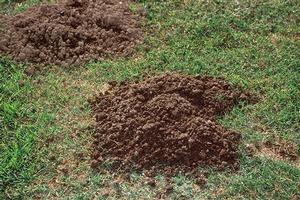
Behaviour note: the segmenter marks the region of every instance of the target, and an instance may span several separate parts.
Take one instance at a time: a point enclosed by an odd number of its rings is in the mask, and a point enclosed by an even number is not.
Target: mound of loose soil
[[[112,83],[111,89],[104,94],[100,94],[92,104],[96,119],[96,131],[94,136],[95,140],[93,144],[92,167],[97,168],[103,161],[110,160],[119,168],[125,170],[159,170],[168,174],[178,171],[190,172],[200,165],[211,165],[221,169],[225,167],[238,168],[237,160],[238,156],[237,152],[241,134],[225,129],[216,123],[216,117],[228,111],[241,100],[249,100],[249,95],[234,88],[221,78],[205,77],[195,77],[176,74],[166,74],[161,76],[150,77],[143,81],[134,83],[123,82],[119,87]]]
[[[141,31],[139,27],[139,20],[141,16],[135,14],[129,9],[129,0],[67,0],[67,1],[52,5],[43,5],[30,8],[24,13],[9,17],[2,17],[1,24],[4,25],[2,32],[0,30],[0,54],[11,54],[15,60],[28,63],[51,64],[57,64],[67,66],[74,64],[79,64],[84,61],[91,59],[100,59],[104,57],[117,56],[126,56],[131,54],[136,43],[141,40]]]

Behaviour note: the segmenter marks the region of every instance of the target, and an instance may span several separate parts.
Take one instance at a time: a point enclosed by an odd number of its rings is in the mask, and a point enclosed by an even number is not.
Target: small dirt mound
[[[132,83],[125,82],[118,86],[114,86],[104,94],[98,95],[92,105],[96,120],[96,132],[94,136],[95,140],[93,144],[92,167],[97,168],[103,161],[110,160],[119,168],[125,170],[159,170],[166,174],[178,171],[193,171],[198,165],[211,165],[222,169],[226,167],[233,168],[238,168],[237,160],[238,156],[237,152],[241,134],[225,129],[216,123],[216,117],[228,111],[241,100],[249,100],[249,95],[234,88],[221,78],[205,77],[195,77],[176,74],[166,74],[161,76],[152,77],[140,82]]]
[[[43,5],[30,8],[24,13],[9,17],[2,18],[1,22],[5,31],[0,32],[0,54],[11,54],[15,60],[27,63],[52,64],[62,65],[66,66],[79,64],[90,59],[99,59],[112,56],[126,56],[131,54],[136,43],[141,40],[141,33],[139,21],[141,16],[134,14],[129,7],[129,1],[111,0],[69,0],[52,5]]]

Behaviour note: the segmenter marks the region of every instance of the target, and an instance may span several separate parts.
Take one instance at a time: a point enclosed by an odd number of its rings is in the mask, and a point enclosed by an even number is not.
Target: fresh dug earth
[[[4,16],[0,17],[1,26],[0,33],[0,54],[11,54],[15,60],[25,63],[52,64],[67,66],[79,64],[90,59],[100,59],[105,57],[118,56],[127,56],[132,54],[134,47],[141,39],[140,20],[143,14],[142,8],[137,10],[139,14],[134,14],[129,7],[130,2],[126,0],[68,0],[52,5],[43,5],[30,8],[24,13],[13,16]]]
[[[166,74],[161,76],[149,77],[143,81],[132,83],[124,82],[119,85],[110,82],[110,89],[96,97],[91,103],[96,119],[96,131],[94,137],[92,161],[92,167],[96,169],[102,164],[108,162],[113,164],[113,168],[126,171],[133,170],[159,171],[167,175],[171,175],[176,172],[192,172],[200,165],[208,165],[216,167],[222,170],[226,167],[233,169],[238,169],[238,146],[241,138],[240,134],[226,129],[216,123],[216,117],[224,114],[240,101],[250,99],[250,95],[234,88],[223,79],[210,77],[196,77],[177,74]]]

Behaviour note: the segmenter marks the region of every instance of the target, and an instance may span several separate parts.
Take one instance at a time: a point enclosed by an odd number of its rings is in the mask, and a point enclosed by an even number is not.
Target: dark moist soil
[[[0,33],[0,54],[11,54],[15,60],[26,63],[53,64],[67,66],[80,64],[90,59],[100,59],[105,57],[126,56],[131,55],[136,44],[142,40],[141,36],[140,21],[143,12],[138,12],[135,15],[130,9],[128,0],[68,0],[52,5],[41,5],[30,8],[23,13],[13,16],[4,16],[0,17],[1,26]]]
[[[166,74],[161,76],[149,77],[143,81],[134,83],[124,82],[118,86],[111,82],[111,89],[103,94],[98,95],[91,103],[96,119],[96,131],[94,137],[92,160],[92,167],[96,169],[102,164],[108,161],[113,163],[113,168],[127,171],[132,170],[139,170],[159,171],[169,175],[178,171],[191,173],[200,165],[210,165],[222,170],[226,167],[233,169],[238,169],[238,146],[241,138],[240,134],[224,128],[216,123],[216,117],[229,111],[242,100],[250,100],[250,95],[234,88],[222,78],[205,77],[197,77],[175,74]]]

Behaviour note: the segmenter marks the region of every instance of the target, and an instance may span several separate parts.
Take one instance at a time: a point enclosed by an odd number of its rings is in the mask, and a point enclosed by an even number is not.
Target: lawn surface
[[[49,66],[29,77],[25,73],[27,66],[20,63],[15,63],[5,56],[0,59],[0,199],[126,199],[151,199],[165,194],[166,182],[163,176],[156,176],[157,186],[152,187],[144,183],[146,178],[141,174],[131,173],[130,181],[104,170],[95,174],[89,167],[89,147],[92,141],[93,125],[93,117],[87,100],[97,94],[108,80],[129,80],[140,78],[145,74],[156,74],[168,71],[174,71],[190,74],[221,76],[233,84],[238,85],[258,96],[258,103],[235,109],[220,120],[221,124],[242,134],[242,142],[240,146],[240,170],[236,173],[215,171],[207,168],[199,169],[207,175],[208,180],[206,185],[198,186],[194,180],[181,175],[172,178],[173,191],[163,198],[177,199],[300,199],[300,162],[282,158],[271,151],[260,151],[255,153],[253,157],[247,156],[246,150],[249,144],[260,144],[266,141],[286,141],[295,145],[299,155],[300,147],[300,2],[296,0],[288,1],[279,0],[269,1],[205,1],[183,0],[148,1],[144,0],[139,3],[147,9],[144,44],[137,47],[137,53],[132,58],[89,62],[81,67],[66,69],[59,66]],[[2,13],[12,13],[21,12],[39,1],[30,0],[11,5],[8,0],[1,3]],[[136,4],[131,4],[134,12]]]

